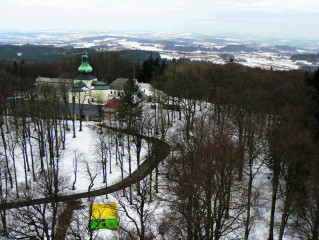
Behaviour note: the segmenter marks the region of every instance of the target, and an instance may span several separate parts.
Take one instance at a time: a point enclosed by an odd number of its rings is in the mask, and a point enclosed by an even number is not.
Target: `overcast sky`
[[[297,37],[307,39],[319,39],[319,0],[111,0],[0,0],[1,5],[0,24],[0,29],[41,30],[94,30],[117,31],[190,32],[217,34],[236,34],[278,37]]]

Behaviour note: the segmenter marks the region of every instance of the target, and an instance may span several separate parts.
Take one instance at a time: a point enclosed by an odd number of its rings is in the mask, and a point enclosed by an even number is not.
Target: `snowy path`
[[[105,127],[113,131],[123,132],[123,133],[131,135],[138,135],[142,138],[153,143],[152,151],[150,157],[141,164],[139,168],[132,173],[132,174],[121,181],[115,184],[108,187],[95,190],[88,192],[66,195],[59,195],[45,198],[35,199],[27,199],[20,201],[11,202],[0,204],[0,210],[4,210],[9,209],[35,205],[40,204],[55,202],[65,202],[77,200],[82,198],[86,198],[100,196],[118,191],[128,187],[136,182],[141,180],[147,176],[161,161],[167,157],[170,151],[170,146],[165,142],[153,137],[149,137],[138,134],[131,130],[126,130],[118,129],[110,127]]]

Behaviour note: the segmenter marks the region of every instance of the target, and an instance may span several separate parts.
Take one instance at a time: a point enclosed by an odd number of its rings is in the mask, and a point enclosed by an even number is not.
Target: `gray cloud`
[[[319,0],[196,0],[163,0],[159,1],[139,0],[118,0],[114,1],[94,0],[13,0],[3,2],[0,18],[0,28],[11,29],[53,29],[114,30],[141,31],[165,31],[210,32],[221,31],[236,32],[241,31],[246,34],[276,34],[297,35],[305,37],[312,36],[319,36],[316,32],[316,24],[319,19]]]

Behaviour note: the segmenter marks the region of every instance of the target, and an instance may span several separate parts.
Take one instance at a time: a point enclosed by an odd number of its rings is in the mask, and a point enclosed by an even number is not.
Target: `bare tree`
[[[169,190],[173,195],[174,200],[166,199],[170,204],[175,217],[173,221],[178,221],[177,227],[174,231],[186,239],[218,239],[231,233],[236,235],[236,231],[242,226],[241,218],[244,212],[245,207],[234,199],[233,196],[240,194],[234,184],[235,180],[232,173],[237,166],[237,149],[235,144],[226,133],[212,133],[201,124],[195,127],[195,137],[189,137],[186,131],[179,135],[181,137],[174,142],[176,148],[174,156],[169,161],[167,179]],[[228,207],[232,210],[228,212]],[[230,198],[227,196],[231,194]]]
[[[75,190],[75,186],[77,178],[78,166],[79,158],[82,158],[81,154],[80,156],[76,154],[78,153],[74,152],[73,164],[74,176],[74,180],[72,186],[72,190]]]
[[[265,147],[266,143],[266,139],[265,134],[266,134],[265,123],[265,119],[264,115],[258,114],[248,114],[244,120],[247,127],[247,140],[246,147],[247,151],[246,154],[247,168],[247,172],[245,171],[248,177],[247,190],[246,219],[245,217],[245,232],[244,239],[248,240],[249,238],[250,231],[253,225],[253,212],[254,206],[258,206],[258,199],[255,197],[258,196],[258,191],[253,189],[253,182],[256,176],[259,172],[261,168],[264,164],[265,159],[264,156],[266,151]]]
[[[150,222],[152,219],[152,215],[155,210],[157,206],[155,202],[151,203],[148,202],[149,196],[150,187],[147,178],[146,178],[140,182],[139,189],[139,194],[137,194],[137,185],[133,185],[132,204],[129,204],[131,200],[131,197],[127,191],[125,191],[125,195],[123,196],[117,192],[113,195],[117,200],[120,206],[119,211],[124,213],[123,218],[134,226],[132,228],[120,224],[120,229],[125,232],[126,238],[132,240],[137,238],[143,240],[152,239],[152,231],[150,227]]]

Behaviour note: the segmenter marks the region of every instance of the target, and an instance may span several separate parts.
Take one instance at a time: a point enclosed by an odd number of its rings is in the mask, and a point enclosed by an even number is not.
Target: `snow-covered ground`
[[[88,191],[89,186],[92,182],[89,175],[95,176],[91,190],[97,189],[105,187],[102,177],[102,171],[100,150],[101,140],[104,140],[107,146],[108,161],[107,168],[107,180],[108,186],[121,181],[121,163],[116,164],[115,132],[103,129],[103,134],[99,134],[98,122],[83,122],[83,130],[79,132],[79,121],[76,122],[76,138],[73,138],[72,123],[70,120],[68,124],[71,130],[66,135],[66,149],[60,151],[60,165],[61,173],[67,180],[67,187],[63,192],[64,195]],[[270,214],[271,184],[269,180],[269,169],[263,164],[254,180],[253,189],[254,193],[259,194],[259,198],[252,210],[255,218],[250,234],[250,239],[267,239],[268,233],[268,223]],[[144,180],[148,183],[152,183],[152,187],[141,180],[141,186],[145,186],[146,190],[150,192],[152,197],[152,202],[146,201],[145,206],[149,214],[147,227],[156,237],[156,239],[162,239],[159,233],[159,227],[164,216],[171,211],[167,202],[161,200],[169,197],[170,193],[163,184],[165,181],[165,175],[159,174],[159,185],[158,194],[153,187],[155,182],[155,178],[153,173],[152,181],[149,176]],[[123,197],[122,190],[113,194],[108,194],[108,196],[102,196],[91,199],[94,203],[117,203],[120,222],[120,226],[127,229],[134,228],[133,219],[138,220],[138,215],[136,210],[134,210],[134,204],[130,206],[128,194]],[[87,199],[82,199],[82,208],[73,212],[73,220],[67,231],[71,234],[74,230],[82,231],[82,235],[85,237],[88,218],[89,203]],[[123,159],[123,167],[126,177],[129,171],[128,150],[131,154],[132,171],[136,170],[136,157],[134,144],[127,146],[127,136],[122,134],[121,148],[119,151]],[[167,134],[165,139],[169,144],[185,124],[184,117],[179,121],[177,112],[176,118],[171,120],[172,125],[167,128]],[[101,239],[119,239],[122,230],[112,231],[103,229],[95,231],[95,235]],[[23,156],[21,150],[16,151],[18,180],[22,186],[24,183],[24,171]],[[197,107],[196,117],[199,118],[213,116],[214,111],[213,105],[204,106],[204,103],[198,103],[203,104],[202,108]],[[143,161],[149,150],[147,142],[143,140],[142,145],[141,158]],[[237,135],[235,128],[232,123],[229,123],[230,132],[236,141]],[[261,154],[253,170],[257,171],[258,166],[263,163],[264,154]],[[154,110],[150,108],[150,103],[145,108],[146,114],[154,116]],[[72,190],[72,186],[75,176],[75,157],[78,161],[77,164],[75,190]],[[162,173],[166,172],[164,159],[164,164],[160,164],[158,172]],[[114,127],[119,125],[115,122],[111,122],[105,121],[106,125]],[[244,179],[241,187],[245,189],[245,184],[248,176],[244,175]],[[276,222],[280,222],[280,214],[276,214]],[[210,120],[212,125],[216,124],[214,117]],[[172,114],[172,111],[164,111],[164,114]],[[136,193],[136,187],[132,185],[132,191]],[[295,239],[285,235],[286,240]],[[231,239],[233,235],[232,234],[224,239]],[[280,208],[280,201],[278,201],[278,208]],[[123,206],[128,210],[125,213]],[[31,173],[28,173],[31,180]],[[31,188],[33,183],[30,180]],[[3,153],[3,143],[1,149]],[[133,198],[133,202],[138,203]],[[70,234],[69,239],[73,239]]]
[[[99,152],[100,143],[102,138],[107,144],[107,159],[108,174],[107,178],[109,186],[110,185],[121,181],[121,166],[120,162],[116,163],[116,154],[114,141],[115,137],[113,135],[112,142],[108,145],[108,134],[99,134],[99,130],[97,127],[97,122],[83,122],[82,131],[79,131],[79,121],[75,121],[76,135],[74,139],[72,129],[66,133],[66,149],[60,151],[59,162],[62,175],[69,180],[68,188],[62,193],[65,195],[88,191],[88,187],[91,182],[88,175],[87,163],[89,164],[90,170],[93,175],[97,175],[94,181],[94,185],[91,190],[99,189],[105,187],[102,177],[101,157]],[[16,153],[17,170],[18,182],[23,183],[24,181],[24,166],[23,155],[21,149],[17,148]],[[132,156],[131,172],[135,171],[137,167],[136,160],[135,161],[136,155],[132,147],[131,158]],[[77,179],[75,185],[75,190],[71,190],[71,186],[74,180],[75,163],[75,159],[77,159]],[[128,160],[123,161],[123,167],[125,174],[125,178],[128,174]],[[147,151],[144,139],[143,141],[141,152],[142,160]],[[123,154],[124,159],[127,154],[127,148],[126,139],[121,141],[124,146]],[[39,154],[33,148],[33,153],[37,158]],[[28,173],[30,180],[32,177],[31,173]],[[72,126],[72,122],[69,120],[69,126]],[[3,147],[3,143],[0,150],[4,152]],[[105,132],[108,130],[104,129],[102,130]],[[108,149],[109,146],[113,149]]]

